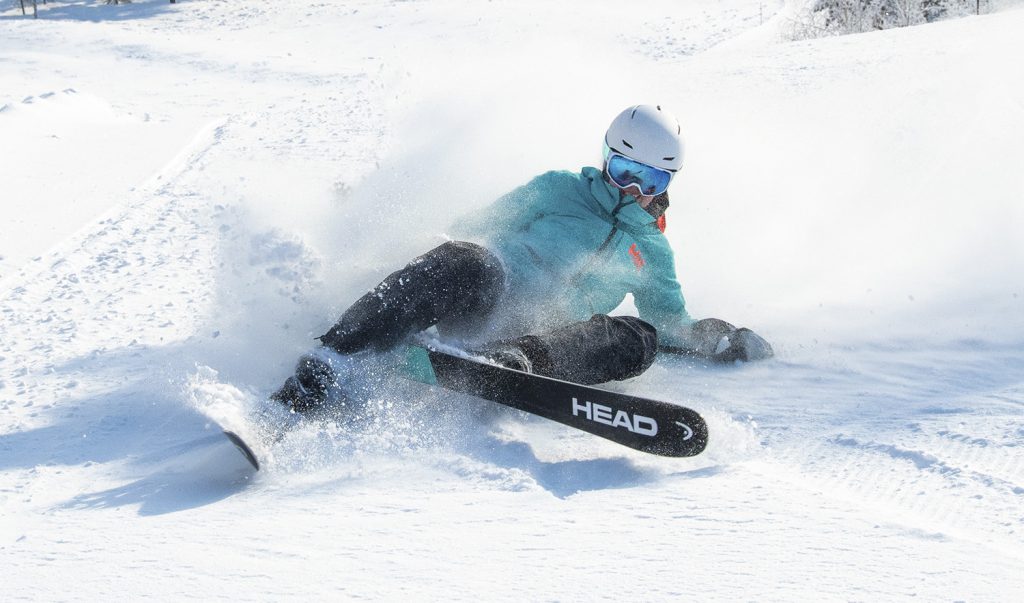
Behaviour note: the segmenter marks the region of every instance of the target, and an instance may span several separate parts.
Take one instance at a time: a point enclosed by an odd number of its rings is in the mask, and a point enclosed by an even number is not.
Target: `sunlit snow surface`
[[[0,24],[0,551],[4,600],[343,598],[461,600],[1015,600],[1024,589],[1024,191],[1023,11],[1015,10],[908,29],[793,43],[781,41],[797,4],[746,0],[645,2],[641,11],[608,2],[142,2],[109,6],[98,1],[48,2],[37,21],[4,4]],[[720,366],[664,357],[643,377],[614,387],[691,406],[708,418],[709,450],[693,459],[656,459],[512,410],[405,382],[382,381],[367,403],[344,416],[302,420],[266,407],[263,398],[350,302],[406,260],[443,241],[452,219],[548,169],[575,169],[598,162],[603,129],[618,110],[638,102],[660,102],[680,116],[688,142],[687,163],[673,187],[668,231],[691,313],[750,326],[772,341],[778,357],[755,365]],[[254,475],[210,418],[252,431],[267,465]],[[276,419],[292,427],[263,440]]]

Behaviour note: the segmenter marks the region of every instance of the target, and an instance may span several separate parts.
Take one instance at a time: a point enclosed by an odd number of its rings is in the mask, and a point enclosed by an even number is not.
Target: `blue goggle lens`
[[[641,163],[613,152],[608,156],[607,169],[608,174],[614,183],[620,187],[625,188],[635,184],[639,187],[644,195],[657,195],[665,192],[672,178],[672,173],[665,170]]]

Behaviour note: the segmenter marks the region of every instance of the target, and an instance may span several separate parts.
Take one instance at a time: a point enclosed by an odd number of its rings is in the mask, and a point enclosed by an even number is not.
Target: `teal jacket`
[[[492,328],[509,335],[522,335],[534,329],[558,326],[574,320],[585,320],[595,313],[610,313],[632,292],[640,317],[657,328],[661,345],[677,345],[680,328],[693,322],[686,311],[684,298],[676,276],[673,251],[654,218],[637,204],[633,196],[620,196],[619,190],[605,181],[601,170],[586,166],[580,173],[553,171],[539,176],[456,224],[453,233],[457,238],[480,242],[501,258],[507,273],[508,294],[497,314],[502,318]]]

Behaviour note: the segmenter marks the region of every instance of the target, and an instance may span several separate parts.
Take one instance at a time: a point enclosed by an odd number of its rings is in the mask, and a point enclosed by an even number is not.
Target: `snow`
[[[108,6],[98,0],[41,4],[38,21],[5,3],[0,18],[0,545],[5,600],[354,598],[396,599],[1014,600],[1024,589],[1024,242],[1024,149],[1024,73],[1019,68],[1024,11],[1016,9],[900,30],[796,42],[779,37],[796,2],[654,0],[627,12],[620,3],[518,1],[144,2]],[[547,169],[574,169],[599,160],[601,133],[622,106],[658,101],[680,115],[688,142],[687,164],[673,189],[668,231],[691,312],[752,327],[774,343],[776,359],[722,368],[668,357],[620,389],[687,404],[707,417],[711,435],[708,451],[692,459],[655,459],[523,414],[405,382],[382,388],[360,424],[308,421],[271,446],[266,469],[254,475],[208,417],[232,424],[290,372],[295,360],[350,302],[403,262],[442,240],[451,219]]]

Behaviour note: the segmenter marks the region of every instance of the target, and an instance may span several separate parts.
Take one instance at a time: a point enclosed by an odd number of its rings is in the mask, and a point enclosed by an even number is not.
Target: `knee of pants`
[[[449,265],[458,266],[465,270],[484,273],[497,269],[501,269],[501,265],[497,258],[490,250],[478,244],[464,241],[447,241],[427,254],[443,257]]]
[[[440,285],[439,291],[451,290],[466,298],[464,302],[472,307],[488,308],[500,297],[505,281],[505,271],[498,257],[487,248],[477,244],[463,241],[448,241],[427,254],[442,260],[438,264],[438,272],[434,275],[445,279]]]
[[[608,317],[610,328],[614,329],[617,342],[624,354],[624,370],[625,376],[620,379],[638,376],[647,370],[655,361],[658,349],[658,339],[656,327],[636,317],[628,316]]]

